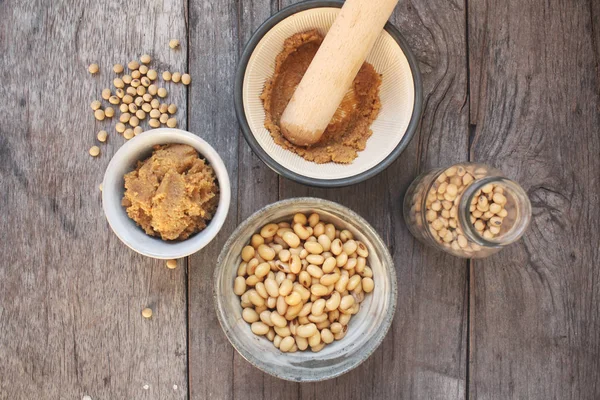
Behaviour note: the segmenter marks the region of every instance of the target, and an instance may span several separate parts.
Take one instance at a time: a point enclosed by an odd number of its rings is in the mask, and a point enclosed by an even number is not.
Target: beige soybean
[[[300,240],[299,236],[295,233],[290,231],[288,231],[283,234],[282,238],[291,248],[295,248],[299,246],[300,244]]]
[[[279,285],[276,281],[275,279],[267,278],[264,283],[266,289],[269,296],[276,298],[279,296]]]
[[[105,119],[105,114],[103,110],[99,109],[98,109],[94,112],[94,116],[97,120],[101,121]]]
[[[311,235],[310,231],[307,228],[300,224],[296,223],[295,225],[294,223],[293,229],[295,233],[300,239],[304,240],[308,239]]]
[[[245,321],[249,323],[253,323],[259,321],[259,316],[257,312],[254,309],[250,308],[244,308],[242,312],[242,317]]]
[[[266,290],[265,286],[263,282],[257,282],[255,286],[255,289],[258,294],[264,299],[267,300],[269,296]]]
[[[321,331],[321,341],[322,339],[323,343],[328,344],[332,343],[334,340],[334,336],[332,332],[328,329],[326,328]]]
[[[258,247],[257,251],[261,258],[262,258],[267,261],[270,261],[274,259],[276,255],[276,251],[267,245],[263,244]]]
[[[255,253],[255,249],[251,246],[245,246],[242,250],[241,257],[244,261],[248,262],[249,261],[254,257]]]
[[[353,239],[353,235],[350,231],[346,230],[342,230],[340,233],[340,240],[345,243],[347,241]]]
[[[311,314],[313,302],[308,302],[304,304],[298,315],[299,318],[306,317],[310,314]],[[305,323],[309,323],[307,322],[302,322]]]
[[[95,157],[99,155],[100,153],[100,148],[97,146],[92,146],[89,150],[89,154],[93,157]]]
[[[311,254],[315,255],[319,255],[323,253],[324,249],[318,242],[314,242],[310,241],[312,242],[307,242],[304,244],[304,248]]]
[[[279,228],[277,224],[267,224],[261,229],[260,234],[263,238],[272,238],[277,232]]]
[[[350,239],[343,244],[342,248],[343,252],[349,255],[353,254],[357,249],[358,246],[354,240]]]
[[[255,275],[250,275],[250,276],[246,278],[246,284],[249,286],[253,287],[261,280]]]
[[[283,263],[290,261],[291,255],[290,251],[286,249],[282,249],[282,250],[277,251],[277,256]],[[298,273],[299,271],[300,270],[296,271],[297,272],[291,271],[294,273]],[[272,248],[276,249],[273,247],[272,247]]]
[[[318,332],[316,325],[313,323],[309,323],[311,324],[301,325],[299,326],[296,331],[297,336],[305,338],[308,338],[314,335]]]
[[[263,310],[259,315],[259,317],[262,322],[270,327],[273,327],[274,325],[272,321],[271,320],[271,312],[267,310]]]
[[[95,101],[92,101],[91,106],[92,110],[95,110],[93,111],[100,109],[101,105],[101,102],[97,100],[93,100]]]
[[[255,276],[260,279],[261,278],[265,277],[270,271],[270,265],[267,263],[260,263],[256,268],[254,272]]]
[[[302,263],[300,257],[297,255],[293,255],[292,257],[291,255],[290,269],[292,273],[297,274],[301,272],[302,267]]]
[[[308,263],[316,265],[321,265],[324,263],[325,259],[322,255],[311,254],[307,254],[305,258]]]
[[[308,340],[309,346],[313,349],[318,346],[322,344],[321,339],[321,335],[317,328],[315,334],[309,337]]]
[[[279,346],[280,351],[284,352],[289,352],[293,347],[295,343],[294,337],[290,336],[286,336],[288,337],[283,338]]]
[[[306,225],[308,221],[306,215],[305,215],[301,213],[298,213],[294,215],[293,220],[294,223],[298,223],[302,225]]]
[[[295,292],[292,292],[287,296],[285,298],[286,303],[290,306],[295,306],[300,303],[302,302],[301,296],[299,293],[294,291]]]
[[[279,314],[283,316],[284,315],[286,314],[288,307],[287,302],[286,304],[284,296],[279,296],[277,299],[276,305],[276,309]]]
[[[349,279],[348,275],[342,275],[339,280],[335,283],[335,290],[336,290],[341,293],[345,291],[348,283]]]
[[[334,284],[340,279],[341,275],[337,273],[334,273],[330,274],[326,274],[320,277],[320,283],[325,286],[329,286]]]
[[[365,258],[367,258],[369,254],[368,250],[365,244],[361,242],[357,242],[357,247],[356,252],[358,256]]]
[[[311,293],[316,296],[323,296],[327,294],[328,292],[328,290],[326,286],[319,284],[315,284],[311,286]]]
[[[251,324],[251,329],[253,333],[257,335],[262,336],[267,334],[269,330],[269,326],[265,324],[262,322],[255,322]]]
[[[234,293],[239,296],[241,296],[246,290],[246,284],[245,280],[243,276],[237,276],[234,282]]]
[[[323,314],[325,309],[326,304],[326,300],[324,299],[319,299],[312,303],[311,310],[311,314],[315,316],[326,315],[327,318],[327,314]]]
[[[374,287],[374,281],[370,278],[367,277],[362,279],[362,288],[366,293],[370,293],[373,291]]]
[[[337,264],[336,258],[332,257],[327,257],[329,258],[325,259],[322,265],[322,269],[324,273],[329,273],[333,272],[334,268],[336,268]]]
[[[316,278],[320,278],[324,275],[322,269],[315,265],[311,264],[306,267],[306,270],[312,277]]]
[[[323,234],[322,234],[318,236],[317,241],[323,250],[323,251],[327,252],[330,250],[331,246],[331,241],[327,235]]]
[[[293,287],[293,283],[290,279],[286,279],[280,284],[279,291],[279,295],[282,296],[286,296],[292,291]]]
[[[97,135],[97,139],[101,142],[106,142],[108,134],[107,133],[105,130],[100,130]]]
[[[354,297],[350,295],[345,295],[347,296],[342,297],[339,307],[342,310],[346,310],[352,306],[353,306],[355,302]]]
[[[355,275],[350,278],[346,287],[347,290],[350,291],[354,290],[360,284],[362,279],[360,275]]]
[[[251,290],[248,295],[250,302],[256,306],[261,307],[259,306],[263,306],[265,302],[263,298],[255,291],[257,290]]]

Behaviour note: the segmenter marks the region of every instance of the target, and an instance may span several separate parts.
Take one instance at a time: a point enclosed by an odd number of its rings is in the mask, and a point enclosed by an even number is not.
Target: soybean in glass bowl
[[[227,241],[219,257],[215,271],[214,282],[215,305],[219,321],[227,337],[239,353],[252,364],[265,372],[282,379],[300,382],[320,381],[338,376],[356,367],[370,356],[380,344],[391,325],[396,306],[397,286],[393,261],[382,239],[364,219],[349,209],[336,203],[316,198],[298,198],[285,200],[269,205],[255,213],[240,225]],[[332,223],[339,229],[346,229],[367,246],[369,253],[368,262],[373,272],[375,290],[362,302],[360,311],[350,320],[346,336],[341,340],[333,342],[317,353],[309,351],[282,354],[267,338],[255,335],[247,322],[243,320],[240,299],[232,290],[238,267],[242,261],[240,254],[243,247],[248,244],[252,235],[270,222],[290,221],[296,213],[318,213],[322,220]]]

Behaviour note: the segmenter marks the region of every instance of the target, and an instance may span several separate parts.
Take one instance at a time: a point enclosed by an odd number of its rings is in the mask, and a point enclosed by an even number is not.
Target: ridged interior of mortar
[[[268,32],[257,45],[247,65],[243,86],[243,95],[244,111],[253,134],[261,147],[278,163],[295,173],[308,177],[322,179],[339,179],[354,176],[373,168],[387,157],[400,142],[408,127],[414,107],[415,97],[413,77],[408,61],[399,45],[389,33],[385,31],[380,35],[367,59],[383,77],[380,93],[382,108],[378,117],[372,125],[373,134],[367,143],[366,149],[360,153],[351,165],[333,163],[317,164],[307,161],[294,153],[276,145],[264,126],[265,112],[260,97],[266,81],[273,75],[276,56],[282,51],[285,39],[296,33],[316,29],[325,35],[333,23],[339,12],[338,8],[327,7],[310,9],[295,14],[281,21]]]

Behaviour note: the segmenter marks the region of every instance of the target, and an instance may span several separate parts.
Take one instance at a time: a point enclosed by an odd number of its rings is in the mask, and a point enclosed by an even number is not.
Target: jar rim
[[[517,182],[502,176],[496,175],[492,175],[477,180],[467,187],[463,193],[459,204],[458,217],[458,221],[466,237],[480,246],[492,248],[503,248],[515,242],[521,238],[525,232],[531,220],[531,203],[525,191]],[[508,231],[501,235],[491,239],[487,239],[479,234],[470,220],[470,213],[469,209],[473,198],[479,190],[490,183],[497,183],[508,189],[519,205],[516,211],[518,214],[513,225]]]

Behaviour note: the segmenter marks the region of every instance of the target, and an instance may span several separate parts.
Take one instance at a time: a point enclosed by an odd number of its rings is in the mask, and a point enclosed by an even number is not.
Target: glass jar
[[[504,176],[499,170],[479,163],[459,163],[446,168],[435,169],[421,174],[412,182],[405,196],[403,210],[405,220],[412,234],[423,243],[445,251],[456,256],[468,258],[483,258],[495,253],[517,240],[523,235],[531,220],[531,205],[527,195],[520,185]]]

